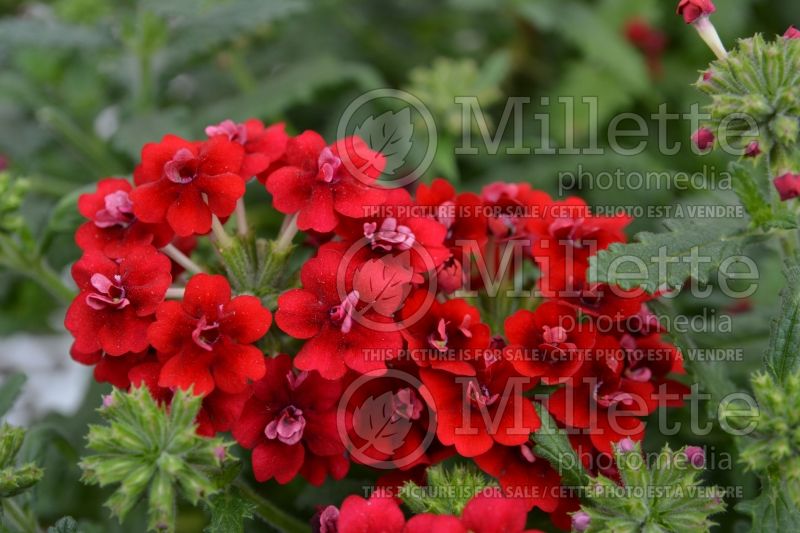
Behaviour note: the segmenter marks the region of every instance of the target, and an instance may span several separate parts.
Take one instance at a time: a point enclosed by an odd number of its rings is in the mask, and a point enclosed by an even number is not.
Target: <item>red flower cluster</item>
[[[384,189],[377,184],[385,159],[356,137],[327,144],[315,131],[288,138],[282,125],[267,127],[253,119],[240,125],[228,120],[207,129],[208,140],[192,142],[168,135],[159,143],[146,145],[132,184],[122,179],[101,180],[96,193],[82,196],[79,210],[88,220],[75,237],[85,252],[72,271],[81,293],[68,311],[66,326],[75,335],[74,359],[94,365],[96,378],[122,388],[144,382],[159,399],[168,399],[177,387],[205,396],[198,428],[204,435],[227,430],[250,451],[256,480],[287,483],[300,474],[314,485],[347,475],[350,461],[391,471],[379,481],[387,487],[423,477],[425,468],[457,453],[496,479],[510,498],[473,498],[461,517],[416,516],[406,523],[394,500],[349,498],[338,512],[333,506],[320,513],[320,530],[366,531],[378,523],[386,531],[422,531],[432,527],[476,531],[523,530],[527,511],[537,506],[563,527],[577,500],[559,494],[560,477],[534,450],[535,431],[542,425],[534,404],[539,401],[560,424],[578,432],[572,444],[590,457],[611,452],[611,444],[625,437],[642,438],[642,418],[659,406],[678,404],[682,388],[669,375],[682,372],[680,352],[661,338],[662,328],[645,304],[653,296],[591,282],[586,273],[590,256],[623,239],[628,216],[599,217],[579,198],[556,200],[526,184],[493,183],[479,194],[458,192],[442,178],[418,187],[414,196],[404,189]],[[309,230],[314,255],[299,268],[300,286],[261,298],[231,291],[246,285],[222,252],[213,268],[233,277],[203,274],[173,238],[206,234],[213,225],[215,245],[233,238],[218,235],[226,218],[242,206],[246,179],[254,175],[266,187],[277,210],[287,215],[278,243],[288,243],[297,230]],[[258,343],[270,328],[273,301],[277,328],[269,341],[274,350],[296,355],[266,354]],[[533,392],[556,388],[546,399]]]

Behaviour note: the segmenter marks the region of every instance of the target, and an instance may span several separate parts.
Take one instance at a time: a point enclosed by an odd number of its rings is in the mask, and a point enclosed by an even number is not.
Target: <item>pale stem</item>
[[[276,251],[282,251],[287,250],[291,245],[294,238],[298,231],[298,228],[296,223],[298,214],[296,213],[285,217],[281,230],[276,241]]]
[[[217,216],[212,214],[212,231],[219,244],[220,248],[224,249],[229,247],[233,245],[233,241],[224,228],[221,222]]]
[[[700,36],[712,51],[716,55],[718,59],[725,59],[727,56],[727,52],[714,26],[711,22],[708,16],[702,16],[695,20],[692,24],[698,32]]]
[[[183,299],[185,292],[185,287],[171,287],[167,289],[165,296],[166,299]]]
[[[168,244],[161,249],[161,251],[186,270],[193,273],[203,273],[203,269],[172,244]]]
[[[235,213],[237,224],[237,231],[240,236],[246,236],[248,233],[248,228],[244,198],[240,198],[237,202]]]

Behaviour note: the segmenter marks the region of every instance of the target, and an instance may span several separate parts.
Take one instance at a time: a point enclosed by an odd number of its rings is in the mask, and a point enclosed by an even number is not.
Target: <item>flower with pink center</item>
[[[353,290],[344,298],[340,304],[331,308],[329,312],[330,317],[334,324],[339,325],[341,333],[349,333],[353,325],[353,316],[356,311],[356,307],[359,301],[360,296],[358,290]]]
[[[121,257],[132,247],[152,244],[158,248],[168,244],[175,235],[167,224],[149,224],[141,222],[134,214],[134,207],[131,197],[132,185],[125,179],[109,178],[99,181],[95,192],[83,194],[78,198],[78,210],[88,221],[76,230],[75,241],[82,250],[100,250],[111,257]]]
[[[288,445],[292,445],[297,443],[301,440],[306,423],[302,410],[290,405],[283,409],[278,418],[274,419],[267,424],[264,431],[265,436],[269,439],[277,439]]]
[[[212,137],[218,135],[224,135],[231,141],[236,142],[243,145],[247,143],[248,138],[246,125],[242,124],[238,124],[228,118],[218,124],[205,127],[205,132],[208,137]]]
[[[129,305],[130,301],[125,296],[126,292],[122,283],[122,279],[121,275],[117,274],[111,279],[100,273],[94,273],[90,279],[90,283],[97,291],[86,296],[86,303],[92,308],[96,310],[100,310],[108,308],[122,309]]]
[[[148,340],[158,352],[163,365],[159,372],[158,386],[168,388],[193,389],[195,394],[206,395],[217,389],[230,394],[245,392],[250,381],[261,378],[265,371],[263,352],[253,344],[265,335],[271,323],[272,316],[257,297],[248,295],[232,297],[231,288],[226,278],[220,275],[196,274],[187,282],[184,297],[181,301],[168,300],[160,304],[156,314],[156,321],[148,328]]]
[[[71,304],[65,319],[65,325],[75,338],[76,351],[89,354],[101,350],[115,357],[130,352],[142,352],[148,347],[147,330],[157,306],[163,299],[171,280],[169,259],[149,245],[130,249],[126,254],[117,259],[111,259],[98,250],[87,251],[73,267],[72,273],[80,293]]]
[[[393,422],[400,419],[411,420],[417,420],[420,418],[424,405],[413,389],[409,387],[405,387],[395,392],[392,398],[392,404],[393,410],[391,418]]]
[[[382,221],[379,230],[376,223],[364,223],[364,235],[370,242],[372,249],[381,249],[388,252],[394,250],[408,250],[412,248],[415,242],[415,236],[412,230],[407,226],[398,223],[397,218],[389,217]]]
[[[260,483],[274,478],[280,484],[287,483],[300,473],[313,485],[320,485],[328,475],[340,480],[347,472],[350,464],[344,455],[345,447],[338,435],[337,424],[337,408],[342,391],[341,382],[324,380],[317,372],[297,373],[288,355],[281,354],[273,358],[265,358],[266,371],[263,378],[253,384],[252,395],[245,403],[241,415],[232,430],[234,438],[244,447],[252,450],[251,460],[255,477]]]
[[[318,169],[317,179],[327,183],[332,183],[337,177],[337,173],[342,164],[341,159],[333,153],[333,151],[328,147],[324,147],[320,153],[318,160]]]
[[[97,227],[106,228],[117,225],[125,228],[135,220],[133,213],[133,205],[126,190],[118,190],[105,196],[104,201],[104,208],[97,211],[94,218],[94,222]]]

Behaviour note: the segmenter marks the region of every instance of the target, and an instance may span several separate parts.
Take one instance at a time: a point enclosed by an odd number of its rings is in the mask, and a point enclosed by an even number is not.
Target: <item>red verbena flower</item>
[[[120,257],[129,247],[150,244],[158,248],[165,246],[172,240],[174,233],[167,224],[149,224],[139,221],[133,213],[133,204],[130,198],[132,186],[127,180],[118,178],[107,178],[99,181],[95,192],[81,195],[78,200],[78,209],[81,215],[90,220],[78,228],[75,234],[76,244],[83,250],[99,250],[112,257]]]
[[[72,275],[80,292],[67,310],[65,326],[75,338],[75,349],[80,353],[88,354],[102,350],[108,354],[117,356],[130,352],[142,352],[148,348],[147,330],[157,306],[161,303],[171,282],[169,259],[150,246],[134,247],[118,259],[111,259],[98,250],[87,251],[73,266]]]
[[[400,312],[401,323],[405,327],[402,331],[410,356],[418,365],[461,375],[475,375],[475,370],[470,361],[484,356],[490,345],[491,335],[489,327],[482,323],[479,311],[461,299],[452,299],[443,303],[430,296],[430,292],[423,290],[416,290],[406,301]]]
[[[716,8],[711,0],[680,0],[680,1],[677,7],[677,14],[683,17],[684,21],[688,24],[695,22],[699,18],[703,16],[707,16],[715,12]]]
[[[522,394],[536,384],[530,378],[517,376],[511,365],[500,358],[495,359],[484,357],[475,362],[476,376],[458,376],[445,372],[428,369],[420,369],[421,380],[431,393],[435,405],[430,406],[437,414],[437,438],[446,446],[454,445],[459,455],[471,457],[485,453],[496,443],[509,446],[516,446],[527,442],[531,433],[539,427],[540,421],[530,401]]]
[[[474,458],[476,465],[488,474],[498,479],[501,487],[508,495],[525,500],[529,509],[535,506],[548,513],[552,512],[557,508],[559,501],[559,491],[561,480],[558,474],[545,459],[535,455],[532,450],[532,443],[527,442],[518,446],[495,446],[487,452]]]
[[[260,120],[252,118],[242,123],[236,123],[231,120],[225,120],[218,124],[206,127],[205,132],[208,137],[222,136],[233,142],[241,144],[245,152],[240,172],[241,177],[246,180],[267,170],[269,166],[277,161],[284,155],[289,137],[286,133],[284,123],[279,123],[266,127]]]
[[[233,436],[244,447],[252,450],[252,464],[256,479],[262,482],[273,478],[279,483],[284,484],[290,481],[300,472],[312,485],[321,485],[327,475],[340,480],[347,472],[350,464],[344,455],[345,447],[338,435],[336,421],[336,410],[341,393],[341,384],[337,381],[324,380],[317,372],[294,372],[290,356],[279,355],[274,358],[266,358],[266,372],[263,378],[253,384],[252,396],[246,402],[240,418],[233,428]]]
[[[285,154],[281,161],[285,164],[271,171],[266,180],[266,188],[272,194],[274,208],[285,214],[298,213],[297,223],[298,229],[325,232],[333,231],[342,217],[359,217],[364,215],[364,206],[375,206],[384,203],[385,191],[373,185],[386,164],[383,156],[369,149],[364,141],[356,137],[345,138],[329,146],[320,135],[312,131],[307,131],[288,141]]]
[[[325,379],[337,379],[342,377],[349,368],[360,373],[383,369],[386,365],[385,361],[395,356],[402,347],[402,337],[392,318],[370,303],[362,301],[360,292],[350,283],[337,283],[344,269],[341,265],[343,257],[337,250],[323,247],[315,258],[308,260],[301,269],[300,276],[303,288],[286,291],[278,299],[278,308],[276,312],[276,324],[285,332],[294,338],[307,339],[295,359],[295,365],[301,370],[317,370]]]
[[[231,300],[231,288],[226,278],[218,275],[197,274],[188,281],[182,301],[164,301],[157,309],[156,320],[148,329],[148,337],[164,364],[159,376],[159,386],[186,389],[193,387],[194,393],[205,396],[217,387],[228,393],[239,393],[245,389],[249,380],[261,379],[265,371],[263,355],[260,349],[252,345],[266,333],[271,323],[271,314],[255,296],[237,296]]]
[[[178,236],[209,233],[211,226],[212,214],[221,217],[227,217],[234,211],[238,199],[244,195],[246,185],[240,174],[244,157],[244,149],[240,143],[231,141],[225,135],[216,135],[205,142],[191,142],[173,135],[167,135],[158,143],[147,143],[142,150],[142,160],[134,172],[134,181],[137,186],[131,193],[135,216],[144,222],[153,223],[167,222]]]
[[[576,309],[562,302],[549,301],[542,304],[533,311],[521,310],[505,320],[505,332],[509,342],[504,352],[505,357],[512,363],[517,372],[525,376],[539,378],[546,384],[560,383],[572,376],[582,365],[587,351],[594,346],[595,334],[590,324],[580,321]]]

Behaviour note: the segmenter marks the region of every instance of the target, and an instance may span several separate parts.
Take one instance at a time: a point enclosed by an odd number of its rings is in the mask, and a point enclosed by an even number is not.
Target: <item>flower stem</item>
[[[236,480],[233,484],[237,487],[242,498],[254,504],[256,514],[267,524],[287,533],[304,533],[309,531],[309,526],[303,523],[294,517],[286,513],[273,503],[263,498],[244,482],[240,480]]]
[[[203,273],[203,269],[182,252],[176,248],[173,244],[168,244],[161,249],[161,251],[186,270],[196,274],[199,273]]]
[[[285,218],[281,229],[275,244],[275,251],[279,252],[283,252],[289,249],[295,236],[299,230],[296,223],[297,219],[297,212]]]
[[[167,289],[165,296],[166,299],[183,299],[185,292],[185,288],[181,287],[171,287]]]
[[[237,231],[240,236],[246,236],[249,231],[246,214],[246,210],[244,200],[244,198],[240,198],[237,203],[235,212],[237,224]]]
[[[233,244],[232,238],[228,235],[219,219],[216,215],[212,215],[212,232],[217,240],[220,248],[225,249],[230,248]]]

